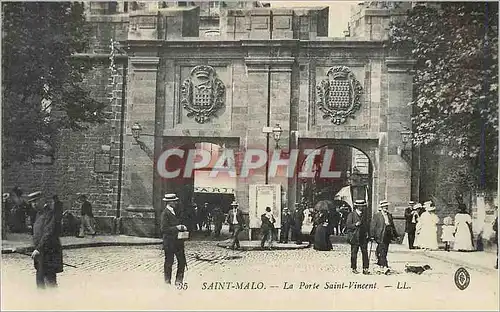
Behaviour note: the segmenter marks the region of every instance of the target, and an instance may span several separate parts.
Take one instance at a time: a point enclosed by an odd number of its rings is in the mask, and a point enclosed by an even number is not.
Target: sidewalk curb
[[[93,243],[72,244],[62,245],[62,249],[75,249],[86,248],[99,247],[120,246],[140,246],[157,245],[161,245],[163,242],[141,242],[137,243],[127,242],[91,242]],[[7,248],[3,249],[2,247],[2,254],[21,253],[33,252],[34,247],[30,246],[28,247]]]
[[[494,268],[494,264],[493,262],[491,268],[483,265],[473,264],[471,264],[467,262],[455,259],[451,259],[444,257],[440,257],[436,255],[426,254],[428,253],[423,253],[421,254],[425,256],[432,259],[438,260],[455,265],[457,265],[473,271],[479,271],[483,273],[487,273],[498,272],[498,270]]]

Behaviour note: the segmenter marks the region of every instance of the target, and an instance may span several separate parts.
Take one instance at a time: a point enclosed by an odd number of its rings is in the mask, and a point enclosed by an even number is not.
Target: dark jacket
[[[418,222],[418,216],[419,218],[418,211],[414,210],[410,207],[409,207],[405,209],[405,231],[407,232],[410,230],[415,230],[416,226],[416,223],[412,223],[414,215],[414,213],[417,214],[416,219]]]
[[[184,241],[177,238],[177,235],[179,231],[176,226],[181,224],[180,217],[174,214],[167,208],[165,208],[161,216],[161,224],[160,228],[163,236],[163,243],[165,250],[168,248],[175,249],[184,245]]]
[[[245,222],[244,221],[243,215],[241,211],[242,210],[237,209],[236,213],[236,217],[238,224],[236,224],[243,228]],[[232,208],[228,213],[228,217],[227,221],[231,226],[233,221],[234,215]]]
[[[59,237],[62,236],[62,226],[63,208],[63,204],[62,202],[58,200],[59,201],[54,201],[53,207],[54,209],[55,221],[55,225],[56,229],[55,231],[56,233]]]
[[[54,209],[51,209],[49,205],[45,205],[42,211],[39,212],[33,227],[33,240],[34,248],[40,252],[40,255],[35,258],[35,268],[40,269],[41,265],[45,271],[59,273],[63,271],[62,248],[59,237],[59,233],[57,233],[56,218]]]
[[[274,225],[274,224],[276,221],[274,217],[274,215],[271,220],[267,217],[265,213],[261,215],[261,222],[262,220],[261,229],[263,231],[267,231],[275,228]]]
[[[373,217],[371,224],[371,237],[373,237],[377,243],[383,243],[385,238],[390,242],[391,241],[398,237],[398,233],[396,231],[392,215],[388,212],[387,214],[389,222],[389,226],[385,224],[385,220],[382,212],[378,211]],[[387,234],[387,237],[384,236]]]
[[[293,218],[291,214],[289,213],[283,213],[281,219],[282,227],[288,227],[293,225]]]
[[[82,204],[81,209],[81,215],[83,216],[87,215],[85,216],[93,217],[92,206],[89,201],[85,200]]]
[[[359,216],[356,211],[352,211],[347,217],[346,224],[346,230],[348,242],[352,245],[360,245],[367,242],[369,235],[369,226],[364,215]],[[355,225],[358,221],[362,223],[358,226]]]
[[[304,218],[303,210],[299,209],[297,209],[294,213],[293,222],[294,220],[294,226],[297,228],[301,228],[303,224]]]

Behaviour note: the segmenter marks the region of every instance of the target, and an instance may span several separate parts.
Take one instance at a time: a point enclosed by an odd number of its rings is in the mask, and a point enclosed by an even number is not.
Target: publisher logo
[[[466,269],[464,268],[459,268],[455,273],[454,280],[456,285],[458,289],[463,290],[464,290],[469,286],[470,282],[470,275]]]

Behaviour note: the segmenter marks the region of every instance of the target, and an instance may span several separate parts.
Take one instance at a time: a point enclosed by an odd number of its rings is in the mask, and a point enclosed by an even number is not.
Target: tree
[[[407,18],[393,23],[390,30],[391,48],[409,54],[416,62],[414,69],[414,97],[411,103],[414,113],[412,119],[414,126],[413,140],[416,146],[426,146],[443,148],[449,156],[467,163],[468,172],[465,179],[471,179],[477,187],[486,187],[490,184],[496,184],[497,176],[498,138],[498,2],[446,2],[436,6],[418,5],[409,10]],[[465,171],[459,170],[462,177]]]
[[[3,21],[2,60],[2,111],[3,115],[2,130],[3,157],[2,162],[3,168],[14,162],[24,162],[39,153],[45,148],[38,143],[43,142],[53,145],[59,129],[83,129],[90,123],[103,122],[105,104],[92,99],[89,92],[84,86],[84,77],[93,67],[89,62],[73,60],[71,56],[75,53],[85,51],[89,44],[89,29],[85,21],[83,4],[74,2],[11,2],[2,4]]]

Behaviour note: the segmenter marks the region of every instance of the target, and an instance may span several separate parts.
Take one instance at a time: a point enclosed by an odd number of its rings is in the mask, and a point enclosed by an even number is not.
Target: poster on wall
[[[249,185],[249,222],[251,228],[260,228],[261,224],[261,215],[265,213],[266,207],[270,207],[273,215],[276,220],[275,227],[280,229],[281,223],[281,185],[277,184],[272,184],[270,185]]]

